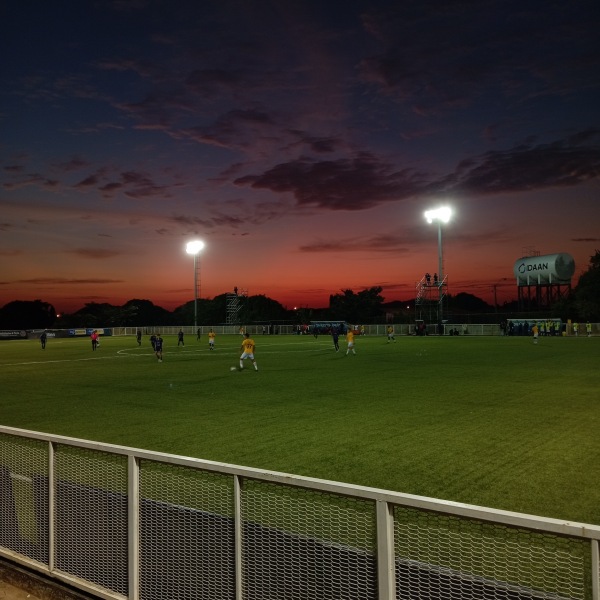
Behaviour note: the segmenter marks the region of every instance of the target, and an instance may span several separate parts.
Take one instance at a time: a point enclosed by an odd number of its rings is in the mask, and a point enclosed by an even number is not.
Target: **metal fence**
[[[158,600],[418,600],[466,599],[522,600],[600,599],[599,526],[560,521],[386,491],[21,430],[0,425],[0,555],[105,599]]]

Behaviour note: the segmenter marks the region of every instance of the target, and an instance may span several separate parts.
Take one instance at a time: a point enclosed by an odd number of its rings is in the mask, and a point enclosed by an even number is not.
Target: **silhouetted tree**
[[[454,311],[475,312],[488,312],[493,311],[494,307],[475,295],[468,293],[462,292],[448,298],[448,304]]]
[[[202,326],[214,325],[226,322],[226,305],[225,294],[214,298],[213,300],[203,298],[199,298],[197,302],[197,325]],[[176,308],[173,312],[172,320],[175,325],[194,325],[194,301],[192,300]]]
[[[0,311],[0,329],[43,329],[51,327],[54,323],[56,319],[56,312],[54,306],[41,300],[37,299],[33,301],[13,301],[5,305]]]
[[[332,319],[336,319],[345,320],[357,324],[365,321],[369,321],[383,316],[384,312],[383,305],[384,299],[381,295],[382,288],[378,286],[363,290],[357,294],[351,289],[342,290],[342,294],[330,295],[330,310]]]
[[[573,305],[576,312],[575,317],[585,320],[594,321],[600,320],[600,251],[596,250],[595,254],[590,259],[589,269],[581,275],[573,294]]]
[[[161,326],[173,324],[173,318],[172,313],[148,300],[142,299],[133,299],[128,301],[119,309],[121,313],[119,325],[126,326],[152,326],[154,325]]]
[[[98,303],[93,302],[84,304],[84,307],[64,319],[76,327],[84,327],[95,328],[108,326],[111,320],[115,315],[116,307],[108,303]]]
[[[242,309],[240,312],[240,321],[243,323],[249,323],[259,321],[278,321],[288,319],[290,315],[286,308],[277,301],[262,295],[255,295],[245,298]]]

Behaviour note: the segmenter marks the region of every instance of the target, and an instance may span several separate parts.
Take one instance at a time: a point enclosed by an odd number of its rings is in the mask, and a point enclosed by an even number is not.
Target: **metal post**
[[[591,552],[592,562],[591,566],[592,576],[592,600],[600,600],[600,552],[599,548],[600,542],[596,539],[591,539]]]
[[[377,532],[377,561],[378,583],[378,600],[390,600],[396,597],[395,560],[394,535],[394,526],[393,507],[387,502],[378,500],[376,506]]]
[[[139,576],[140,566],[140,549],[139,530],[140,526],[139,517],[139,491],[140,461],[132,454],[128,454],[128,475],[127,492],[128,514],[127,526],[128,540],[128,600],[139,600],[140,596],[140,580]]]
[[[439,303],[438,324],[442,323],[443,317],[443,282],[444,278],[443,271],[443,256],[442,233],[442,225],[441,220],[438,219],[438,257],[439,261],[438,270]]]
[[[194,256],[194,330],[198,329],[197,328],[197,308],[198,286],[198,280],[197,261],[198,257],[197,252]]]

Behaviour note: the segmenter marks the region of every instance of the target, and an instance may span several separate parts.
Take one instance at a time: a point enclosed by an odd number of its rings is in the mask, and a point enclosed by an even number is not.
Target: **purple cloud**
[[[239,186],[249,186],[255,189],[265,189],[280,193],[292,193],[299,206],[310,206],[335,210],[364,210],[385,202],[395,201],[413,196],[423,188],[423,176],[411,169],[394,170],[391,165],[380,161],[368,153],[362,153],[352,158],[317,162],[307,158],[303,158],[277,165],[261,175],[248,175],[237,179],[233,182]]]

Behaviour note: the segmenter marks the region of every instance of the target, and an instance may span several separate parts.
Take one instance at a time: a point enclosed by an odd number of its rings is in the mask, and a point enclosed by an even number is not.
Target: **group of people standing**
[[[163,362],[163,352],[164,340],[160,333],[156,334],[153,333],[150,337],[150,342],[158,362]],[[216,335],[212,328],[208,334],[209,350],[214,350],[215,346],[215,341]],[[178,340],[177,346],[185,346],[184,339],[184,333],[181,328],[177,334]],[[142,340],[142,334],[141,330],[137,330],[136,337],[138,346],[141,346]],[[198,339],[200,339],[200,333],[198,333]]]

